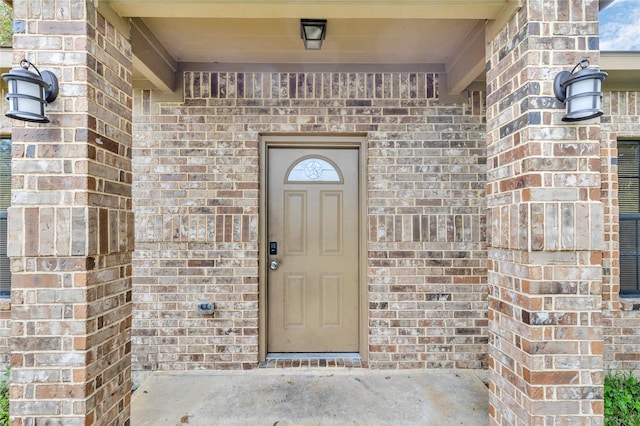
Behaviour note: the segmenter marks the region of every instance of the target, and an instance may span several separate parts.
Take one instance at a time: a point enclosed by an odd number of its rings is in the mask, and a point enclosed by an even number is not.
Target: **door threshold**
[[[356,352],[347,352],[343,353],[331,352],[326,353],[320,352],[311,352],[309,353],[306,352],[302,353],[268,353],[265,359],[318,359],[341,358],[356,358],[360,359],[360,354]]]
[[[266,359],[258,364],[258,368],[367,368],[366,362],[363,362],[359,353],[268,353]]]

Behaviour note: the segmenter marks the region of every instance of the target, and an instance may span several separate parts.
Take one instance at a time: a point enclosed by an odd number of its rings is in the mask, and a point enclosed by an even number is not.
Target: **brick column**
[[[14,36],[14,63],[25,57],[42,69],[52,70],[60,80],[60,96],[47,110],[52,123],[39,125],[13,122],[13,203],[9,213],[9,250],[13,272],[11,362],[11,425],[60,424],[67,426],[98,424],[128,424],[130,400],[131,253],[133,248],[133,221],[131,191],[131,153],[132,63],[130,42],[98,14],[92,1],[67,1],[32,0],[15,2],[15,19],[25,21],[26,33]]]
[[[570,70],[586,55],[593,66],[598,63],[598,2],[594,0],[574,1],[559,0],[539,1],[529,0],[501,33],[489,42],[487,50],[488,71],[487,80],[488,175],[487,196],[490,232],[488,254],[490,357],[490,412],[493,425],[597,424],[602,422],[603,345],[601,304],[603,231],[603,210],[600,193],[599,119],[572,124],[560,122],[565,110],[553,95],[553,79],[559,71]]]

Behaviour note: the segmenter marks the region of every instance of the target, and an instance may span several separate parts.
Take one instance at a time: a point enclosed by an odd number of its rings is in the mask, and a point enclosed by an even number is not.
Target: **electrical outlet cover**
[[[198,302],[197,305],[197,309],[198,313],[205,314],[212,314],[214,309],[213,308],[213,303],[211,302]]]

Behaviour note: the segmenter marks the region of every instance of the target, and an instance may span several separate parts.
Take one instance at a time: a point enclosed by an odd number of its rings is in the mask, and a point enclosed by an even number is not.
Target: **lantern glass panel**
[[[36,83],[26,81],[18,79],[16,79],[16,88],[15,92],[25,95],[34,97],[40,99],[42,98],[41,89],[41,85]]]
[[[18,93],[21,95],[12,98],[13,105],[12,112],[16,117],[22,117],[26,119],[33,119],[34,115],[44,115],[44,109],[42,101],[43,93],[43,89],[41,85],[21,80],[14,80],[15,88],[14,93]]]
[[[582,80],[578,80],[571,83],[567,88],[567,97],[571,97],[582,93],[593,92],[593,79],[584,79]]]
[[[322,40],[307,40],[305,44],[306,49],[313,50],[318,50],[321,48],[322,44]]]
[[[43,115],[42,100],[42,86],[24,81],[17,80],[17,92],[27,96],[28,97],[22,97],[14,98],[17,103],[17,110],[26,113],[23,117],[29,117],[29,114]],[[21,116],[23,114],[15,114]]]
[[[304,26],[305,37],[307,41],[316,40],[320,40],[322,37],[323,28],[319,26],[312,26],[308,25],[310,26]]]
[[[592,78],[586,78],[578,79],[567,86],[566,112],[567,114],[563,120],[568,121],[576,121],[593,118],[602,114],[601,107],[601,79],[597,77]]]
[[[21,117],[27,119],[33,119],[35,115],[43,115],[42,106],[40,102],[34,100],[28,99],[16,99],[17,107],[13,115],[17,117]]]
[[[578,114],[578,116],[587,116],[593,114],[594,102],[594,95],[589,95],[587,96],[584,95],[570,98],[567,104],[567,112],[572,112],[577,113],[584,110],[584,114]]]

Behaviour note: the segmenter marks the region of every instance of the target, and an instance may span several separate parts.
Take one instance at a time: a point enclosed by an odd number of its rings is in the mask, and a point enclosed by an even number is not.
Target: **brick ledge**
[[[640,310],[640,297],[630,297],[626,298],[620,297],[620,301],[622,308],[623,311],[636,311]]]

